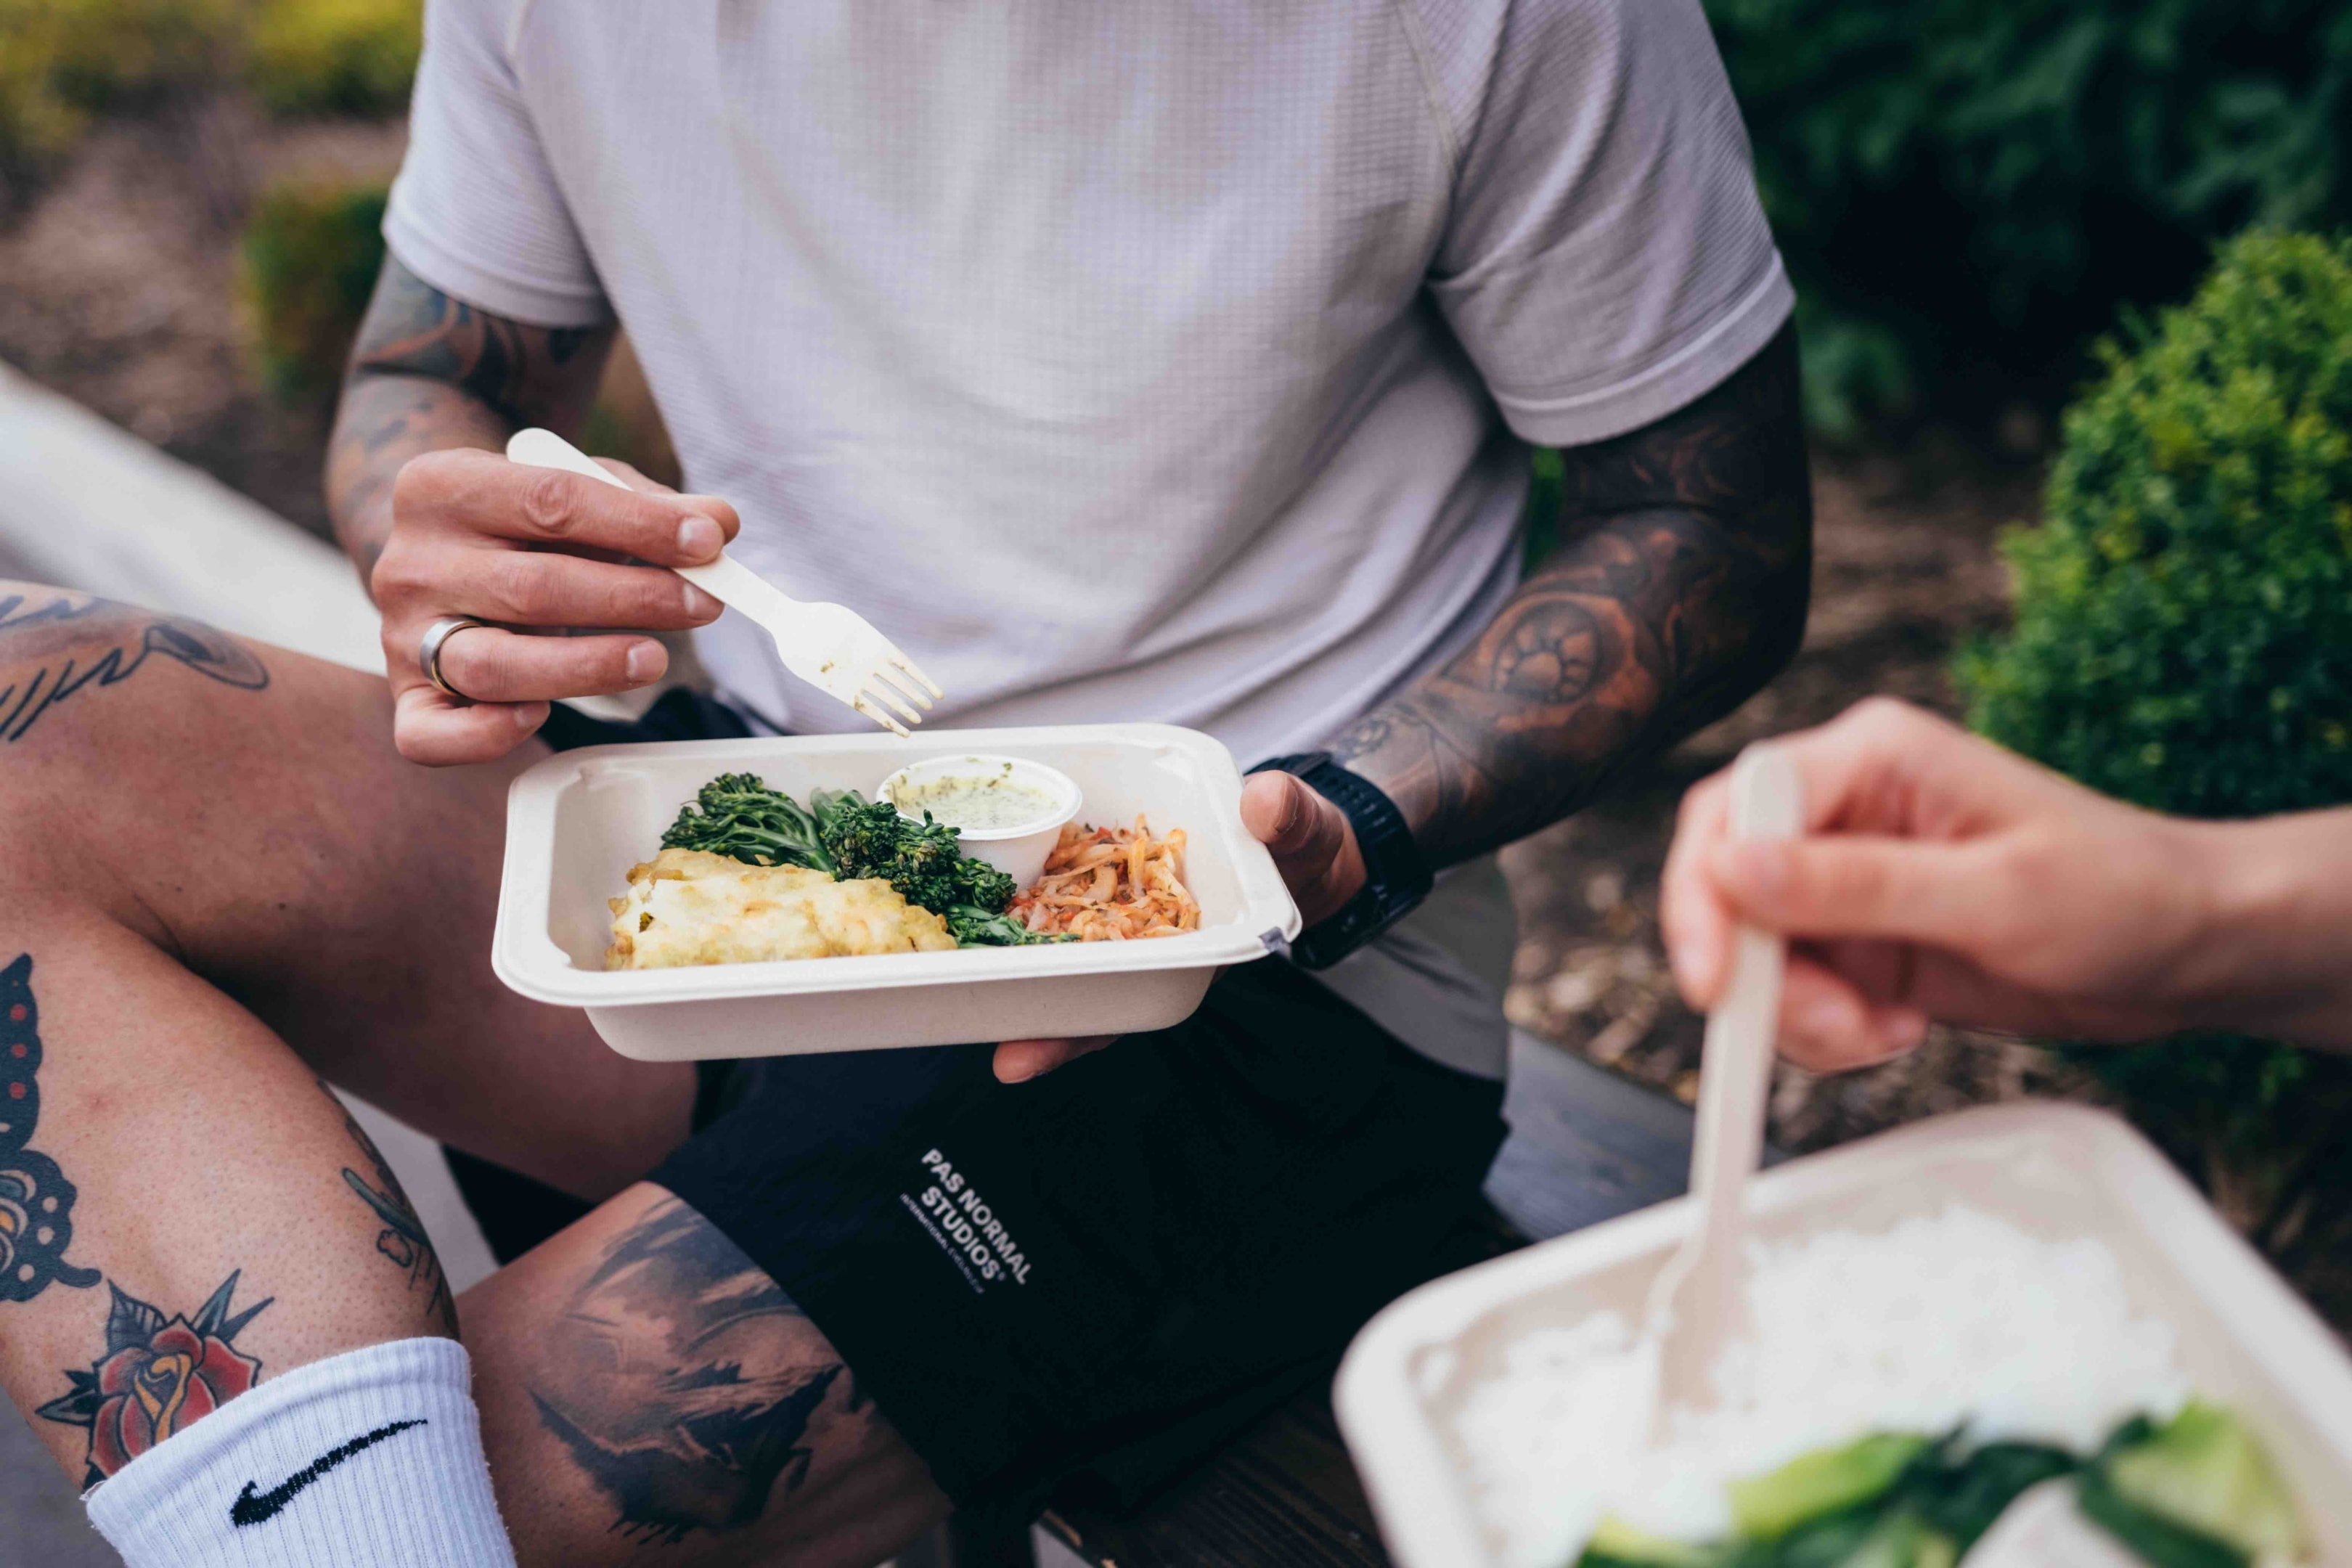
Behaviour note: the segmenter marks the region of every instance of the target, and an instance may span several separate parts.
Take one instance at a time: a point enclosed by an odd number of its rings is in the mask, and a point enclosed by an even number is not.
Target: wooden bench
[[[1330,1413],[1328,1380],[1319,1380],[1132,1515],[1074,1509],[1046,1512],[1031,1536],[985,1540],[953,1531],[899,1559],[899,1568],[1069,1568],[1076,1563],[1105,1568],[1385,1568],[1387,1562],[1371,1513]],[[1693,1115],[1675,1100],[1620,1078],[1556,1047],[1523,1036],[1515,1037],[1506,1114],[1513,1130],[1486,1184],[1491,1212],[1465,1223],[1446,1263],[1456,1268],[1672,1197],[1685,1187]]]

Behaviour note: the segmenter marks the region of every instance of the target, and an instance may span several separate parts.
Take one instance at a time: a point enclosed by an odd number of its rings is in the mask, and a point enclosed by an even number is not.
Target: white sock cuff
[[[344,1568],[510,1568],[515,1562],[491,1493],[466,1350],[454,1340],[418,1338],[373,1345],[299,1366],[248,1391],[144,1453],[86,1495],[89,1518],[132,1568],[282,1568],[330,1563]]]

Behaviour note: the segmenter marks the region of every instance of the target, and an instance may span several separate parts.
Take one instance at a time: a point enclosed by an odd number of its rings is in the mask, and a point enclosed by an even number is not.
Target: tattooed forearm
[[[439,1260],[419,1216],[394,1172],[364,1129],[338,1099],[347,1133],[368,1162],[373,1180],[347,1166],[339,1173],[348,1188],[374,1213],[383,1226],[376,1239],[377,1251],[406,1273],[412,1292],[422,1285],[425,1295],[424,1310],[449,1337],[457,1338],[459,1330],[454,1300]],[[321,1079],[319,1087],[333,1100],[332,1092]]]
[[[695,1528],[723,1531],[757,1521],[780,1478],[788,1490],[803,1482],[813,1458],[810,1422],[838,1382],[844,1408],[855,1407],[843,1367],[786,1294],[742,1252],[686,1204],[664,1200],[613,1243],[547,1335],[547,1375],[531,1381],[540,1419],[618,1509],[614,1529],[638,1539],[676,1542]]]
[[[586,413],[614,336],[611,329],[551,329],[530,326],[480,310],[425,283],[394,259],[386,259],[356,340],[327,461],[327,498],[337,532],[366,576],[390,532],[393,479],[409,458],[457,446],[499,449],[514,430],[529,424],[572,429]]]
[[[132,678],[157,654],[224,684],[249,690],[267,689],[270,679],[261,661],[238,641],[202,623],[77,595],[44,591],[33,604],[24,593],[0,593],[0,742],[20,742],[51,708],[93,685],[103,689]]]
[[[110,1298],[100,1351],[88,1369],[66,1369],[68,1392],[38,1407],[36,1414],[44,1419],[89,1430],[84,1487],[113,1475],[143,1453],[252,1387],[258,1379],[262,1363],[235,1347],[236,1337],[274,1298],[232,1311],[239,1274],[233,1272],[193,1315],[171,1316],[110,1282]]]
[[[1442,865],[1524,837],[1586,804],[1622,770],[1737,707],[1791,658],[1802,636],[1810,571],[1811,502],[1797,394],[1794,333],[1786,328],[1770,346],[1716,390],[1679,413],[1618,439],[1567,452],[1562,547],[1528,579],[1472,647],[1354,726],[1333,745],[1334,754],[1382,787],[1408,816],[1425,856]]]
[[[51,1158],[28,1147],[38,1122],[40,1105],[37,1075],[43,1058],[37,1004],[31,986],[32,959],[23,952],[0,972],[0,1302],[29,1300],[54,1281],[73,1289],[89,1289],[100,1280],[99,1270],[74,1267],[64,1258],[73,1235],[72,1211],[78,1194]]]

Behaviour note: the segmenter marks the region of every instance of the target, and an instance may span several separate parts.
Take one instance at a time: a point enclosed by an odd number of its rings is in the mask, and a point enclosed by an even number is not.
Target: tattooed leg
[[[154,614],[26,584],[0,586],[0,853],[11,895],[0,916],[0,1385],[73,1479],[108,1474],[248,1392],[310,1362],[372,1343],[455,1332],[450,1293],[413,1205],[317,1079],[323,1076],[437,1135],[593,1200],[622,1189],[685,1132],[694,1088],[690,1068],[632,1064],[604,1048],[576,1015],[528,1004],[500,986],[487,966],[508,780],[533,753],[498,767],[439,773],[410,767],[392,751],[383,682]]]
[[[51,1158],[28,1147],[38,1123],[40,1106],[38,1075],[43,1058],[36,1001],[30,983],[31,955],[23,953],[0,972],[0,1301],[28,1301],[54,1283],[84,1289],[98,1284],[98,1271],[71,1265],[64,1258],[72,1238],[72,1214],[78,1192]]]
[[[466,1296],[468,1339],[482,1366],[477,1385],[502,1507],[523,1562],[631,1562],[646,1543],[659,1543],[663,1563],[869,1563],[886,1558],[948,1511],[922,1466],[860,1394],[836,1352],[773,1280],[696,1211],[656,1187],[639,1185]]]
[[[269,679],[266,666],[238,641],[186,617],[162,616],[88,596],[45,592],[30,596],[22,593],[0,593],[0,640],[14,666],[0,685],[0,743],[22,741],[51,709],[88,689],[114,687],[140,673],[156,655],[229,687],[249,690],[266,689]]]
[[[690,1068],[628,1062],[604,1048],[577,1014],[529,1004],[499,984],[487,964],[509,777],[544,753],[528,746],[500,766],[429,773],[403,762],[390,745],[390,700],[383,680],[246,642],[194,622],[33,584],[0,582],[0,848],[13,889],[51,889],[62,903],[99,910],[239,1000],[327,1079],[442,1139],[587,1198],[619,1191],[683,1135],[693,1092]],[[384,1258],[406,1251],[404,1208],[364,1151],[348,1142],[343,1159],[361,1185],[342,1184],[337,1201],[384,1236]],[[420,1300],[438,1287],[416,1274]]]
[[[383,1220],[343,1180],[353,1152],[340,1108],[319,1094],[295,1055],[246,1012],[133,932],[34,894],[0,917],[0,943],[18,950],[0,970],[0,1062],[5,1062],[11,1157],[0,1159],[1,1221],[14,1264],[0,1297],[0,1382],[76,1481],[103,1479],[276,1373],[360,1345],[443,1331],[441,1317],[379,1253]]]
[[[419,1216],[397,1178],[365,1130],[337,1100],[346,1131],[373,1171],[373,1184],[348,1165],[340,1173],[354,1194],[376,1214],[384,1226],[376,1241],[377,1251],[405,1273],[412,1290],[422,1289],[427,1313],[436,1319],[444,1333],[457,1338],[458,1327],[455,1304],[446,1278]],[[320,1089],[332,1095],[322,1079]]]

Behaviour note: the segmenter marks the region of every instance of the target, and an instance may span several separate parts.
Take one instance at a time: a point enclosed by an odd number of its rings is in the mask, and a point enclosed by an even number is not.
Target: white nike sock
[[[90,1521],[132,1568],[510,1568],[516,1561],[499,1515],[481,1445],[466,1350],[453,1340],[419,1338],[382,1343],[305,1364],[258,1384],[141,1455],[85,1496]]]

